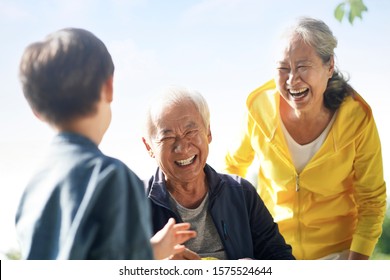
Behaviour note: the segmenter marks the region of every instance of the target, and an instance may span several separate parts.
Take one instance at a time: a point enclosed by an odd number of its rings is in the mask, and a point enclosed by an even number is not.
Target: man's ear
[[[212,135],[211,130],[209,125],[208,130],[208,136],[207,134],[208,139],[208,143],[210,144],[212,140]]]
[[[113,75],[111,75],[104,83],[102,87],[102,96],[106,102],[111,103],[113,100]]]
[[[147,142],[145,138],[143,137],[142,136],[142,140],[150,156],[150,157],[154,158],[155,157],[152,149],[148,143]]]

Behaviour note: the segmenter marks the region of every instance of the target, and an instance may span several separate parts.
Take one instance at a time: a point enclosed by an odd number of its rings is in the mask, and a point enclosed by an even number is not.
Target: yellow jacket
[[[235,150],[228,153],[226,159],[226,171],[244,177],[256,154],[259,158],[258,185],[259,193],[273,216],[286,240],[293,248],[293,254],[298,259],[315,259],[347,249],[366,255],[371,255],[381,233],[386,207],[386,186],[384,180],[380,140],[370,107],[358,94],[352,97],[347,97],[339,109],[334,123],[324,143],[300,174],[296,172],[280,125],[279,108],[279,94],[275,87],[275,82],[271,80],[251,93],[247,100],[247,117],[245,129]]]

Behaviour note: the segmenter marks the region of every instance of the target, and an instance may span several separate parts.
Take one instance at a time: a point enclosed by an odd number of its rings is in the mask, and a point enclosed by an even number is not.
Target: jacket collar
[[[373,120],[372,112],[370,107],[359,94],[355,93],[354,95],[347,97],[341,105],[338,111],[338,114],[330,132],[333,138],[335,150],[341,149],[353,141],[363,133],[368,126]]]
[[[156,203],[169,207],[169,194],[167,190],[165,181],[165,177],[161,169],[158,167],[154,176],[152,176],[148,183],[147,194],[148,198],[149,198]],[[216,171],[210,166],[207,163],[204,168],[209,189],[209,197],[211,203],[217,194],[221,189],[223,181]]]
[[[71,144],[77,144],[97,149],[98,148],[96,144],[90,139],[80,134],[72,132],[59,132],[54,138],[52,142],[54,144],[68,143]]]
[[[246,104],[248,109],[249,117],[253,119],[255,123],[259,128],[261,130],[267,141],[271,141],[274,139],[277,128],[279,125],[279,100],[280,96],[276,88],[274,80],[271,80],[255,90],[248,96]]]
[[[341,149],[356,139],[364,130],[372,119],[372,113],[370,107],[358,93],[346,98],[338,110],[336,118],[332,128],[325,142],[326,145],[331,145],[334,151]],[[268,142],[284,142],[282,132],[280,129],[279,105],[280,95],[276,88],[275,80],[270,80],[262,86],[253,91],[248,97],[246,102],[249,115],[253,120],[254,124],[259,128]]]

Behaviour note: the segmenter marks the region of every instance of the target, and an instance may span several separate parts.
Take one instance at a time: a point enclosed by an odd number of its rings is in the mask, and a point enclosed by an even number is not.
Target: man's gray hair
[[[154,136],[155,132],[155,126],[156,120],[164,109],[172,105],[176,104],[180,104],[184,102],[191,101],[195,106],[200,114],[206,129],[208,129],[210,125],[210,113],[208,105],[205,99],[198,91],[179,86],[171,86],[166,89],[156,98],[153,101],[150,105],[147,112],[146,119],[145,132],[149,141]]]

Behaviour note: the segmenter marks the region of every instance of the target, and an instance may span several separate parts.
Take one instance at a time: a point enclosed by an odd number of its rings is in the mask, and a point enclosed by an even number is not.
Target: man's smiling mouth
[[[196,155],[193,156],[189,158],[188,159],[175,161],[176,164],[180,166],[185,166],[190,164],[194,162]]]

